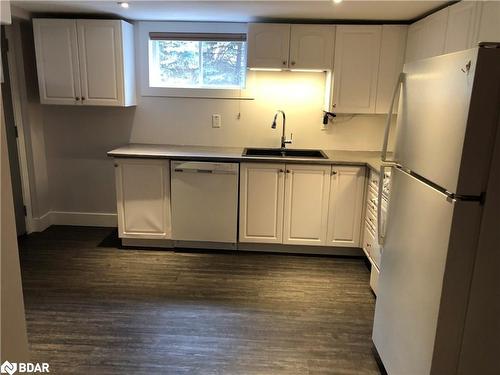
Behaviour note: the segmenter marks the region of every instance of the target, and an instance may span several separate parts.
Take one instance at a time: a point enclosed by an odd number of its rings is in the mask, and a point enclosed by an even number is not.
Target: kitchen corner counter
[[[242,156],[244,148],[238,147],[185,146],[173,145],[148,144],[128,144],[128,145],[112,150],[107,153],[108,156],[118,158],[143,158],[189,160],[198,160],[236,162],[275,162],[298,163],[323,164],[352,165],[365,165],[379,172],[382,163],[380,159],[380,152],[376,151],[355,151],[333,150],[323,150],[329,158],[325,159],[308,158],[296,157],[266,157]]]

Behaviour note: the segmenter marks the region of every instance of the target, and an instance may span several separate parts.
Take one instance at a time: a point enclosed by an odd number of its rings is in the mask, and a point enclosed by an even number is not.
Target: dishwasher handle
[[[218,163],[196,162],[175,162],[173,165],[173,171],[177,173],[194,173],[217,174],[229,174],[233,175],[238,173],[238,165],[235,163]]]

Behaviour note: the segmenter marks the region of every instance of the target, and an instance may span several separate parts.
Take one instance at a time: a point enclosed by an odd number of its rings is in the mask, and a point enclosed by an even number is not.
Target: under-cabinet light
[[[254,71],[282,71],[282,69],[276,68],[249,68],[249,70]]]
[[[325,72],[324,70],[318,69],[290,69],[290,71],[297,72]]]

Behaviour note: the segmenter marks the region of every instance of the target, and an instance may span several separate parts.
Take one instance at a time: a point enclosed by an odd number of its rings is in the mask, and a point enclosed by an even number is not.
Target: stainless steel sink
[[[261,157],[298,158],[305,158],[324,159],[328,158],[326,154],[321,150],[303,149],[292,149],[270,148],[245,148],[243,152],[242,156]]]

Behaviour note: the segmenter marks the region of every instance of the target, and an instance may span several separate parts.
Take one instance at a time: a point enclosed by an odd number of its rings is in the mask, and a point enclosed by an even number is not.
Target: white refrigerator
[[[492,227],[500,231],[500,214],[485,216],[485,206],[497,203],[500,190],[498,181],[493,181],[493,171],[500,169],[500,144],[497,140],[500,136],[500,45],[489,43],[473,49],[417,61],[406,64],[394,95],[400,90],[396,134],[395,151],[391,160],[387,160],[387,138],[390,132],[387,127],[382,160],[393,162],[391,177],[391,192],[387,220],[380,233],[383,249],[373,329],[373,343],[387,372],[394,375],[449,374],[465,373],[463,360],[472,346],[466,341],[471,308],[473,284],[477,278],[477,259],[480,251],[500,251],[500,243],[492,244]],[[498,285],[486,285],[491,292],[498,293]],[[490,240],[486,247],[481,238]]]

